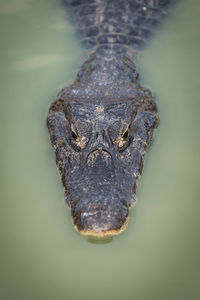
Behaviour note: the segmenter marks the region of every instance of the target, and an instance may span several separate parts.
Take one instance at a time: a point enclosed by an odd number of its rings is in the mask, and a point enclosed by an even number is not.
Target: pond
[[[126,231],[121,235],[105,242],[96,242],[81,236],[73,229],[69,210],[65,205],[62,185],[56,168],[54,155],[46,126],[46,119],[48,108],[58,91],[73,80],[83,58],[80,44],[75,35],[75,31],[58,1],[54,0],[12,0],[6,1],[0,0],[1,62],[0,78],[1,86],[1,209],[0,246],[1,264],[0,299],[5,300],[67,300],[85,299],[90,300],[133,300],[176,300],[200,299],[199,278],[199,256],[200,250],[199,227],[200,223],[199,212],[199,116],[200,102],[199,98],[200,40],[199,24],[200,2],[196,0],[181,0],[171,11],[170,15],[156,32],[147,49],[140,54],[140,71],[144,85],[152,90],[156,96],[159,110],[160,124],[155,133],[154,141],[146,157],[142,179],[139,185],[137,205],[131,211],[131,218]]]

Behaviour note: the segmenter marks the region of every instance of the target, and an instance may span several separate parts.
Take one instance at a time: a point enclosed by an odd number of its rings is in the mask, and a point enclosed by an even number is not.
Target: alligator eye
[[[121,152],[125,150],[130,144],[130,140],[131,140],[129,135],[130,127],[130,125],[125,132],[123,134],[118,141],[118,146],[119,152]]]
[[[71,128],[71,144],[75,151],[79,152],[83,149],[84,149],[87,144],[88,140],[85,136],[81,136],[80,132],[76,133],[74,128],[72,126]]]
[[[71,128],[71,144],[74,150],[78,152],[82,151],[81,150],[80,143],[80,138],[76,132],[74,130],[73,125]]]
[[[122,137],[125,141],[127,139],[129,132],[129,128],[128,128],[123,135]]]
[[[78,137],[76,133],[72,130],[71,133],[73,139],[77,139]]]
[[[78,134],[75,132],[77,131],[74,125],[75,124],[71,124],[71,136],[74,141],[77,139],[78,139]]]

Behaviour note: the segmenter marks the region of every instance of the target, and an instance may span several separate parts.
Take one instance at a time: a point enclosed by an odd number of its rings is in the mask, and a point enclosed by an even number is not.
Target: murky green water
[[[74,36],[74,30],[66,20],[64,12],[55,0],[12,0],[6,1],[0,0],[0,20],[1,42],[0,51],[1,67],[0,73],[1,93],[1,158],[1,204],[0,249],[1,261],[0,300],[75,300],[79,299],[98,300],[133,300],[169,300],[186,299],[196,300],[200,298],[199,249],[200,244],[199,233],[199,116],[200,102],[199,98],[200,40],[199,24],[200,4],[199,0],[181,1],[155,37],[150,46],[141,57],[144,84],[156,93],[161,123],[156,132],[155,141],[146,159],[144,171],[138,192],[138,204],[131,213],[131,219],[127,230],[120,236],[107,243],[92,243],[73,230],[69,211],[64,204],[62,187],[55,165],[54,154],[50,144],[45,122],[48,106],[60,88],[75,77],[81,56],[81,50]]]

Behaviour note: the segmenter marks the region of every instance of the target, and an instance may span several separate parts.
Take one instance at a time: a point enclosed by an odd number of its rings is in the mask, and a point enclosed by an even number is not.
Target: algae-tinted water
[[[50,144],[45,122],[49,104],[60,89],[74,78],[82,56],[79,42],[75,39],[74,30],[68,21],[58,1],[20,0],[0,1],[1,61],[0,79],[1,85],[1,158],[1,208],[0,247],[1,261],[0,300],[75,300],[79,299],[98,300],[133,300],[177,300],[200,299],[199,249],[199,233],[199,117],[200,101],[199,97],[200,41],[199,24],[200,2],[196,0],[188,1],[180,1],[164,24],[157,32],[148,48],[141,56],[141,72],[144,84],[156,93],[159,110],[160,121],[151,150],[146,157],[145,166],[138,192],[138,203],[132,211],[129,225],[126,231],[120,236],[103,243],[85,239],[73,230],[69,210],[65,207],[62,188],[56,168],[53,150]]]

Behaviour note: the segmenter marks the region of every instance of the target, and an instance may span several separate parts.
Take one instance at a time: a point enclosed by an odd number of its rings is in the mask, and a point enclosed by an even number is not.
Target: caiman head
[[[129,208],[135,201],[137,183],[142,171],[145,151],[151,139],[153,130],[158,121],[156,113],[156,106],[150,91],[138,84],[130,87],[116,88],[120,90],[120,96],[114,98],[112,89],[111,93],[100,90],[97,95],[90,95],[87,87],[72,86],[62,90],[57,99],[50,108],[47,122],[51,140],[55,150],[57,165],[59,169],[64,187],[66,200],[71,209],[71,214],[75,228],[84,235],[99,237],[115,235],[121,232],[126,226],[129,213]],[[115,89],[115,96],[119,94]]]

